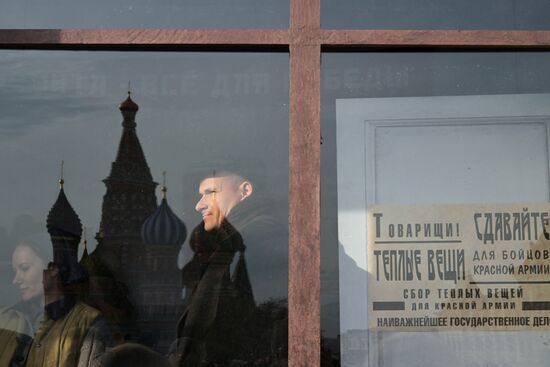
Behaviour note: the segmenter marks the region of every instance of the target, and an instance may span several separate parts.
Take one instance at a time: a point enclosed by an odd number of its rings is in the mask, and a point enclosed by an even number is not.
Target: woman
[[[52,251],[46,234],[30,237],[22,241],[15,247],[12,257],[12,266],[14,273],[13,284],[19,289],[21,301],[10,307],[0,307],[0,366],[16,366],[23,363],[24,350],[30,342],[42,319],[44,307],[44,294],[42,280],[43,270],[51,257],[48,253]]]
[[[51,260],[51,244],[47,234],[30,237],[20,242],[14,250],[12,257],[12,266],[14,273],[13,284],[18,288],[21,297],[21,301],[13,307],[17,310],[21,312],[28,318],[30,330],[30,335],[33,335],[39,324],[42,318],[44,306],[44,294],[42,278],[43,276],[43,271]]]

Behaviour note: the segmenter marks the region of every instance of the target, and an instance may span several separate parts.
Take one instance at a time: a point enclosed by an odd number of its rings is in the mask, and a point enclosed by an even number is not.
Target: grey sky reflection
[[[391,1],[383,0],[321,0],[322,27],[327,28],[336,28],[351,29],[356,28],[379,29],[489,29],[550,30],[549,16],[550,12],[550,4],[545,0],[464,0],[460,1],[450,0],[395,0]]]
[[[148,28],[284,28],[288,27],[289,0],[171,0],[157,1],[147,0],[128,0],[118,1],[100,0],[92,2],[69,0],[51,0],[47,1],[35,0],[16,1],[0,0],[0,28]]]
[[[0,164],[2,173],[0,232],[10,233],[15,218],[26,213],[39,223],[43,222],[57,195],[57,182],[61,159],[65,161],[65,189],[68,197],[90,234],[97,232],[105,186],[101,181],[109,174],[110,164],[115,158],[122,127],[118,104],[126,97],[127,83],[132,82],[132,98],[141,106],[137,116],[138,134],[155,180],[160,183],[163,169],[168,172],[168,200],[175,212],[192,228],[201,220],[193,208],[197,199],[197,179],[187,170],[199,163],[226,157],[248,155],[262,164],[269,198],[278,203],[278,211],[282,213],[282,222],[286,223],[288,180],[288,56],[284,54],[254,54],[67,52],[28,51],[2,51],[0,55]],[[4,252],[9,244],[2,243]]]

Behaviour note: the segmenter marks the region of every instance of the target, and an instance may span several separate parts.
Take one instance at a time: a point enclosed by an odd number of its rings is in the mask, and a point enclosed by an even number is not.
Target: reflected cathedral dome
[[[144,244],[150,246],[180,246],[186,240],[187,230],[185,224],[178,218],[167,203],[166,194],[167,190],[165,185],[162,189],[163,196],[160,204],[154,213],[146,219],[142,227],[141,233]]]

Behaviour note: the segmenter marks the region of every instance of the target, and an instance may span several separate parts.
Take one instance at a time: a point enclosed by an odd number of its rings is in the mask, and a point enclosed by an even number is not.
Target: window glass
[[[504,29],[531,30],[545,30],[550,29],[548,18],[550,11],[550,5],[545,0],[510,0],[492,1],[488,0],[476,1],[459,1],[445,0],[441,1],[421,0],[410,1],[404,0],[385,1],[381,0],[345,0],[341,1],[333,0],[321,0],[322,24],[323,28],[351,29],[355,28],[366,29]]]
[[[76,367],[75,355],[83,359],[105,358],[106,366],[127,365],[134,357],[160,367],[166,354],[173,362],[192,365],[287,364],[288,205],[288,55],[284,53],[193,53],[4,51],[0,52],[0,102],[3,112],[0,125],[0,163],[3,173],[3,209],[0,220],[0,301],[1,366],[10,364],[30,345],[27,365],[56,364]],[[118,346],[107,354],[103,349]]]
[[[547,262],[543,255],[548,252],[549,153],[548,142],[550,89],[546,52],[395,52],[324,53],[322,67],[322,217],[322,322],[325,359],[341,359],[342,365],[397,366],[406,365],[441,366],[528,364],[532,366],[544,366],[549,335],[547,325]]]
[[[63,28],[284,28],[288,27],[289,7],[288,0],[263,0],[255,1],[251,0],[211,1],[190,0],[178,1],[154,1],[146,0],[132,1],[126,0],[114,2],[102,0],[92,3],[81,1],[55,0],[45,2],[33,0],[29,1],[17,2],[2,0],[0,4],[2,11],[0,15],[0,28],[24,28],[28,29]]]

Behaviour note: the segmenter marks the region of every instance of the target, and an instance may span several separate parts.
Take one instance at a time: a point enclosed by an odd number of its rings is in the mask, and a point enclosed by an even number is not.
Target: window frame
[[[289,305],[289,325],[288,350],[289,366],[320,366],[320,211],[321,73],[321,53],[327,51],[359,51],[402,48],[420,50],[472,48],[476,49],[537,50],[550,48],[550,31],[472,30],[372,30],[366,29],[334,30],[321,28],[320,0],[290,0],[290,24],[288,29],[61,29],[36,30],[28,29],[0,29],[0,49],[91,50],[108,50],[119,51],[136,50],[151,51],[164,50],[187,51],[285,51],[289,53]]]

